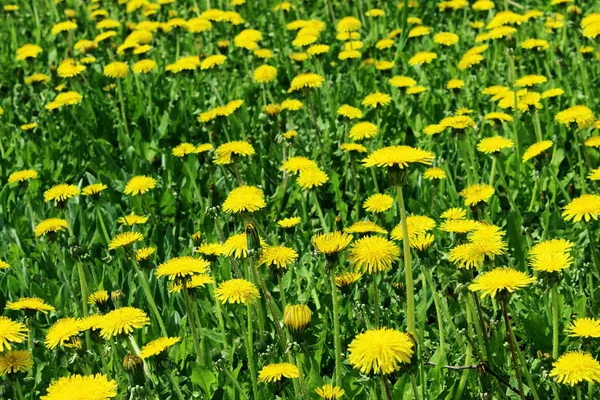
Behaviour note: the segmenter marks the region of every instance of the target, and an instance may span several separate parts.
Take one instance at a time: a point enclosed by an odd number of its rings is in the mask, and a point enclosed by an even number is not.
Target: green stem
[[[194,345],[196,352],[196,362],[204,367],[204,358],[202,352],[202,348],[200,344],[200,340],[198,336],[198,332],[196,327],[195,320],[191,307],[189,297],[189,291],[186,283],[184,280],[183,285],[183,289],[185,306],[187,315],[187,319],[189,323],[193,338]]]
[[[330,279],[332,294],[333,319],[334,329],[334,340],[335,362],[335,373],[334,386],[339,386],[341,383],[342,372],[341,349],[341,339],[339,317],[339,303],[336,283],[335,282],[335,269],[333,265],[330,265]]]
[[[392,394],[391,392],[389,383],[387,377],[382,373],[381,372],[381,377],[383,385],[387,400],[393,400]]]
[[[168,334],[164,322],[156,304],[153,297],[148,280],[148,279],[145,275],[141,270],[136,260],[134,260],[133,264],[138,276],[149,305],[155,317],[158,322],[161,332],[163,336],[168,337]]]
[[[405,278],[406,282],[407,322],[408,331],[413,334],[416,334],[415,321],[414,289],[412,269],[412,263],[409,238],[408,233],[407,219],[402,188],[401,186],[397,186],[397,194],[400,212],[403,240],[404,262]]]
[[[536,135],[537,141],[539,142],[543,141],[543,138],[541,126],[539,115],[539,113],[536,108],[536,110],[534,113],[534,127]]]
[[[558,299],[558,295],[557,284],[553,283],[551,288],[552,304],[552,311],[553,333],[553,347],[552,356],[554,360],[558,360],[559,350],[559,320]]]
[[[80,260],[76,261],[80,283],[82,307],[83,315],[84,318],[88,316],[89,314],[87,301],[89,292],[87,282],[85,275],[83,264]],[[89,330],[86,330],[85,334],[86,348],[89,352],[92,350]]]
[[[225,366],[225,368],[223,368],[223,372],[224,372],[226,376],[230,381],[243,399],[248,400],[248,398],[244,390],[239,383],[239,380],[234,377],[228,369],[228,366]]]
[[[110,237],[107,230],[102,214],[101,208],[99,207],[96,208],[97,212],[98,220],[99,220],[101,227],[106,243],[107,244],[111,242]]]
[[[303,399],[307,399],[308,397],[306,390],[306,386],[303,368],[303,364],[301,354],[296,354],[295,361],[296,359],[296,367],[298,368],[299,374],[299,382],[301,397]]]
[[[377,274],[373,274],[373,284],[374,300],[375,322],[375,327],[379,327],[380,325],[380,302],[378,286],[377,278]]]
[[[423,273],[428,283],[431,288],[436,313],[436,317],[438,325],[439,337],[439,357],[442,362],[446,362],[445,335],[444,322],[442,317],[440,301],[439,294],[436,289],[431,273],[428,266],[422,263]]]
[[[129,133],[127,121],[126,116],[125,105],[123,96],[122,91],[122,85],[120,80],[118,78],[117,83],[117,87],[119,102],[120,102],[120,106],[124,129],[127,136],[129,137]]]
[[[416,381],[416,377],[414,373],[411,373],[410,377],[413,391],[414,396],[415,400],[420,400],[420,398],[418,390],[418,386]]]
[[[316,207],[317,213],[322,225],[324,232],[329,232],[329,228],[325,220],[318,198],[316,191],[313,191],[314,198]]]
[[[510,348],[511,356],[518,384],[519,393],[521,400],[525,400],[524,389],[521,376],[520,369],[518,363],[516,354],[514,336],[510,322],[507,309],[507,300],[501,300],[502,307],[506,330]]]
[[[181,400],[185,400],[185,399],[182,392],[181,391],[179,383],[175,377],[171,372],[172,371],[166,371],[170,381],[172,387],[176,394],[178,399]]]
[[[255,367],[253,356],[253,339],[252,316],[252,306],[248,303],[247,310],[247,324],[246,341],[245,339],[246,347],[246,352],[248,365],[248,369],[250,370],[252,389],[253,395],[253,399],[259,399],[258,392],[256,366]]]
[[[495,179],[495,175],[497,164],[497,158],[498,157],[494,156],[492,162],[489,185],[493,187],[494,187]]]
[[[287,347],[286,341],[280,326],[280,319],[277,313],[272,296],[270,292],[267,287],[261,272],[260,271],[255,271],[257,276],[268,306],[272,316],[273,321],[280,343],[282,351],[285,352]],[[256,268],[251,264],[250,269],[256,270]]]

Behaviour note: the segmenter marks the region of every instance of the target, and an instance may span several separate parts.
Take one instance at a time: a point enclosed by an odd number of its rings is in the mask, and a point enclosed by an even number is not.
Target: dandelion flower
[[[227,59],[227,57],[223,55],[212,55],[210,56],[209,56],[200,63],[200,69],[203,70],[211,69],[218,65],[223,65]]]
[[[45,342],[46,347],[51,350],[63,344],[73,337],[79,334],[82,330],[79,321],[74,318],[63,318],[58,320],[51,326],[46,335]]]
[[[306,88],[320,88],[324,82],[324,78],[317,74],[313,73],[304,73],[295,77],[292,81],[288,93]]]
[[[56,35],[62,32],[68,32],[77,29],[78,25],[74,22],[70,21],[65,21],[57,23],[52,27],[51,33],[52,35]]]
[[[375,136],[379,133],[379,129],[375,124],[368,122],[359,122],[353,126],[350,130],[349,137],[354,140],[361,140],[367,138],[371,138]]]
[[[546,150],[553,146],[553,142],[549,140],[538,142],[528,147],[523,155],[522,160],[524,162],[536,157]]]
[[[40,400],[60,400],[75,399],[98,400],[108,400],[117,396],[117,384],[115,380],[109,380],[107,376],[100,374],[83,376],[75,374],[67,377],[63,377],[51,383],[47,390],[47,395],[40,397]]]
[[[414,56],[410,58],[408,62],[410,66],[428,64],[432,61],[437,58],[437,54],[432,52],[419,52],[414,55]]]
[[[578,318],[569,325],[566,330],[570,337],[595,338],[600,338],[600,320],[595,319],[591,318]]]
[[[325,172],[318,168],[309,168],[301,171],[296,181],[300,187],[304,190],[312,189],[312,188],[321,186],[329,180],[328,176]]]
[[[368,212],[381,213],[389,210],[392,206],[394,201],[392,197],[388,195],[384,194],[379,194],[379,193],[370,196],[363,204],[363,208]]]
[[[265,265],[270,268],[272,267],[276,269],[287,269],[289,265],[295,262],[298,257],[298,253],[294,249],[284,246],[270,246],[263,249],[260,256],[258,261],[258,265]]]
[[[158,355],[164,352],[168,349],[181,341],[181,337],[162,337],[152,341],[143,346],[141,350],[139,355],[142,359],[146,359],[150,357]]]
[[[336,400],[340,398],[345,394],[344,390],[337,386],[334,387],[330,384],[327,384],[315,389],[315,393],[321,398],[325,400]]]
[[[294,227],[301,223],[301,218],[299,217],[291,217],[289,218],[285,218],[281,220],[277,221],[277,225],[285,229],[289,229]]]
[[[146,74],[156,69],[157,69],[158,65],[157,64],[154,60],[150,59],[144,59],[136,62],[132,67],[132,71],[136,74]]]
[[[27,327],[22,323],[13,321],[9,317],[0,316],[0,352],[11,349],[11,343],[21,343],[25,341],[27,337]]]
[[[221,165],[227,165],[233,163],[233,157],[245,157],[250,156],[255,154],[255,151],[253,147],[250,143],[242,141],[231,141],[223,144],[217,147],[215,151],[216,154],[215,159],[215,163]]]
[[[144,224],[148,221],[148,217],[140,216],[136,215],[133,211],[131,214],[124,217],[120,217],[117,221],[118,223],[126,225],[131,226],[138,224]]]
[[[283,314],[283,323],[290,331],[295,332],[301,332],[307,327],[310,322],[312,314],[311,310],[308,306],[303,304],[293,305],[285,305],[285,308]]]
[[[400,250],[395,243],[385,238],[378,236],[369,236],[357,240],[352,246],[349,252],[349,258],[350,262],[356,269],[364,272],[375,273],[391,269],[393,262],[399,258]]]
[[[44,192],[44,201],[47,202],[54,200],[58,202],[63,202],[78,195],[79,195],[80,191],[78,187],[74,185],[66,184],[58,184],[49,189]]]
[[[423,176],[427,179],[430,180],[436,180],[445,179],[446,177],[446,173],[440,168],[434,167],[436,168],[430,168],[426,170]]]
[[[24,170],[18,171],[11,173],[8,179],[8,183],[21,182],[25,182],[32,179],[36,179],[38,177],[38,173],[34,170],[28,169],[30,170]]]
[[[343,250],[349,245],[353,238],[351,235],[337,231],[329,233],[323,233],[315,235],[311,239],[312,244],[316,248],[318,252],[328,255],[339,253]]]
[[[485,184],[476,184],[468,187],[459,193],[465,200],[465,205],[470,206],[474,206],[478,204],[483,202],[487,203],[488,201],[494,193],[494,188],[489,185]]]
[[[231,303],[251,304],[261,297],[257,287],[252,283],[244,279],[232,279],[221,283],[215,291],[215,297],[224,304],[228,302]]]
[[[362,111],[355,107],[345,104],[341,106],[337,109],[337,114],[345,117],[349,119],[359,119],[363,117],[363,115]]]
[[[123,247],[127,247],[131,245],[136,242],[140,241],[144,239],[144,235],[139,232],[122,232],[124,233],[117,234],[111,241],[108,246],[108,250],[112,250]]]
[[[57,218],[50,218],[42,221],[36,226],[34,232],[36,237],[49,234],[50,233],[54,233],[62,231],[67,229],[68,225],[66,220]]]
[[[304,171],[311,169],[318,168],[317,164],[313,161],[305,157],[301,156],[294,156],[285,161],[280,169],[282,171],[294,174],[298,174]]]
[[[123,334],[131,334],[135,329],[139,329],[150,324],[150,320],[144,311],[133,307],[123,307],[112,311],[104,315],[98,324],[98,329],[100,329],[100,335],[105,339],[109,339],[115,336]]]
[[[276,78],[277,74],[277,69],[269,65],[261,65],[254,70],[253,78],[255,82],[262,83],[267,83],[272,81]]]
[[[450,208],[442,213],[440,216],[441,218],[449,220],[455,220],[464,219],[466,216],[466,210],[465,210],[461,208]]]
[[[11,350],[13,351],[8,351],[0,355],[0,376],[21,372],[22,373],[27,371],[31,369],[34,364],[31,352],[26,350]]]
[[[257,187],[244,185],[234,189],[231,191],[224,202],[222,207],[224,212],[229,213],[255,212],[265,207],[266,206],[263,191]]]
[[[82,189],[81,194],[85,196],[99,195],[101,192],[108,188],[108,186],[104,184],[100,183],[94,183],[96,184],[91,184]]]
[[[477,146],[478,151],[482,152],[486,154],[492,154],[500,152],[502,149],[511,148],[514,146],[514,141],[511,139],[507,139],[500,136],[494,136],[496,137],[491,137],[480,140]]]
[[[413,163],[421,163],[429,166],[435,157],[433,153],[408,146],[400,145],[396,146],[384,147],[372,153],[366,158],[362,160],[364,167],[370,167],[374,166],[383,167],[390,167],[395,166],[401,169]]]
[[[122,62],[112,62],[104,67],[104,75],[111,78],[117,79],[121,79],[125,78],[128,74],[129,68],[127,64]]]
[[[481,225],[478,221],[463,219],[466,214],[466,210],[458,209],[460,213],[460,218],[456,219],[448,219],[440,225],[440,230],[447,232],[460,233],[466,233],[471,232],[477,229]],[[444,214],[442,214],[442,218],[444,218]],[[457,214],[452,216],[458,216]]]
[[[585,106],[580,105],[576,105],[560,112],[556,114],[555,119],[559,123],[569,127],[573,124],[577,124],[579,129],[583,129],[588,127],[592,125],[595,121],[595,117],[591,109]]]
[[[581,351],[572,351],[562,355],[553,364],[553,369],[548,374],[560,383],[566,384],[573,386],[585,380],[592,384],[600,381],[600,363],[588,353]]]
[[[412,215],[407,217],[407,225],[408,233],[409,237],[420,233],[424,233],[429,231],[435,227],[435,221],[431,218],[427,216],[419,215]],[[396,225],[396,227],[392,230],[391,235],[392,239],[397,240],[403,240],[403,236],[402,221]]]
[[[186,287],[189,289],[194,289],[200,287],[204,287],[208,284],[214,284],[215,282],[213,278],[208,274],[198,274],[192,275],[190,279],[186,281]],[[168,287],[169,285],[169,293],[176,293],[180,292],[183,288],[183,284],[176,281],[170,281]]]
[[[565,206],[562,214],[563,218],[567,221],[579,222],[583,219],[588,222],[592,219],[596,220],[600,214],[600,196],[592,194],[584,194],[579,197],[574,199],[566,206]]]
[[[150,177],[141,175],[142,176],[136,176],[130,179],[126,185],[124,193],[128,195],[135,196],[141,194],[143,194],[156,187],[156,180]]]
[[[344,143],[340,145],[340,149],[346,152],[351,152],[366,153],[368,149],[364,146],[360,144],[356,143]]]
[[[195,258],[190,256],[174,257],[158,266],[155,271],[155,275],[159,277],[167,276],[169,280],[175,280],[189,277],[195,274],[201,274],[206,273],[210,264],[201,258]]]
[[[541,75],[528,75],[519,79],[515,82],[515,86],[518,87],[529,87],[547,82],[547,78],[545,76]]]
[[[35,297],[30,298],[20,298],[18,301],[14,302],[9,301],[6,305],[6,308],[11,310],[34,311],[38,311],[46,314],[50,311],[55,311],[54,307],[45,303],[43,299]]]
[[[299,378],[299,372],[298,368],[294,365],[289,363],[277,363],[275,364],[270,364],[262,368],[259,374],[258,378],[258,382],[277,382],[285,378]]]
[[[434,36],[434,42],[445,46],[450,46],[456,44],[459,40],[459,36],[456,34],[449,32],[440,32]]]
[[[350,344],[348,348],[348,359],[354,368],[365,374],[371,373],[376,374],[381,373],[385,375],[389,374],[400,368],[401,364],[410,364],[414,351],[414,343],[410,336],[397,330],[390,328],[381,328],[379,329],[371,329],[356,336]]]
[[[340,275],[336,275],[335,278],[335,282],[337,287],[344,288],[349,287],[349,286],[357,281],[361,278],[363,274],[359,272],[353,272],[355,271],[351,272],[347,272]]]
[[[350,233],[357,233],[361,234],[368,233],[375,233],[388,234],[387,230],[383,229],[378,225],[371,221],[358,221],[349,227],[344,229],[345,232]]]
[[[40,46],[32,44],[26,44],[17,49],[16,54],[16,58],[18,61],[22,61],[27,59],[30,58],[36,58],[43,50]]]
[[[376,91],[376,92],[368,95],[364,98],[361,104],[368,107],[375,108],[381,106],[385,106],[391,103],[391,96],[387,94]]]
[[[534,282],[537,278],[528,276],[524,273],[511,268],[503,267],[501,268],[497,268],[476,277],[473,282],[469,285],[469,290],[473,292],[478,291],[482,291],[481,298],[488,296],[494,297],[499,293],[505,292],[512,293],[521,288],[529,285]]]
[[[223,245],[223,254],[226,256],[234,256],[234,258],[242,258],[247,256],[248,245],[247,244],[247,238],[246,233],[241,233],[229,237]]]

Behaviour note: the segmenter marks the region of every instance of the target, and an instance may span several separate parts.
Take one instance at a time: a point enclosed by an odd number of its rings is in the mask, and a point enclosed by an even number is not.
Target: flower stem
[[[197,330],[189,299],[189,291],[186,283],[184,280],[183,285],[183,289],[185,306],[187,315],[187,319],[189,323],[193,338],[195,350],[196,350],[196,362],[203,366],[204,360],[202,353],[202,349],[200,345],[200,341]]]
[[[341,340],[339,318],[339,309],[338,311],[339,304],[337,288],[335,281],[335,269],[331,265],[330,279],[332,294],[332,298],[334,333],[334,340],[335,362],[335,375],[334,386],[339,386],[341,383],[342,372],[341,349]]]
[[[374,300],[375,322],[375,327],[379,327],[380,325],[380,303],[379,292],[378,287],[377,276],[375,273],[373,276],[373,286]]]
[[[507,300],[501,300],[502,307],[506,330],[507,336],[509,343],[513,365],[515,369],[515,372],[518,384],[520,399],[525,400],[524,390],[520,371],[517,359],[515,347],[514,336],[510,322],[507,309]]]
[[[553,347],[552,356],[554,360],[558,360],[559,348],[559,320],[558,299],[558,295],[557,284],[553,283],[551,288],[552,304],[552,311],[553,333]]]
[[[181,391],[181,389],[179,383],[173,374],[169,371],[166,372],[169,377],[170,382],[176,395],[179,400],[185,400],[185,399]]]
[[[89,290],[88,289],[87,282],[82,262],[78,260],[76,261],[80,283],[81,294],[82,298],[82,305],[83,317],[87,317],[89,315],[87,302]],[[89,330],[86,330],[85,334],[86,348],[89,352],[92,350],[90,337]]]
[[[122,117],[122,121],[124,128],[125,132],[129,138],[129,133],[126,116],[125,105],[123,96],[122,91],[122,85],[120,80],[118,78],[117,83],[117,89],[120,106]]]
[[[325,232],[329,232],[329,228],[325,220],[318,198],[317,194],[314,190],[313,192],[317,213],[321,222],[322,227]]]
[[[420,399],[417,382],[416,379],[416,375],[413,373],[410,375],[413,392],[415,400],[420,400]]]
[[[404,261],[406,286],[407,316],[407,322],[408,332],[416,334],[415,323],[414,286],[412,271],[412,261],[411,257],[407,223],[406,211],[405,207],[403,194],[401,186],[397,186],[397,194],[400,212],[403,240]]]
[[[160,328],[163,336],[167,337],[168,335],[164,322],[152,295],[152,294],[148,280],[144,273],[141,270],[137,262],[138,261],[134,261],[134,267],[138,275],[142,288],[145,293],[149,306],[158,322]]]
[[[258,394],[257,378],[256,367],[254,363],[253,354],[253,343],[252,310],[252,306],[248,303],[247,310],[247,327],[246,338],[245,343],[248,366],[250,372],[253,396],[254,399],[259,399]]]
[[[387,377],[382,373],[381,372],[381,377],[383,384],[383,385],[387,400],[393,400],[393,399],[389,384]]]
[[[492,162],[489,185],[493,187],[494,187],[495,179],[495,175],[497,164],[497,158],[498,157],[494,156]]]

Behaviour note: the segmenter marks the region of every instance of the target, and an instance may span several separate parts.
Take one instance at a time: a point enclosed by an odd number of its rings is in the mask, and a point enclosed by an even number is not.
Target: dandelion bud
[[[283,323],[291,332],[298,333],[302,332],[309,324],[311,319],[312,313],[309,307],[305,305],[286,305],[283,316]]]

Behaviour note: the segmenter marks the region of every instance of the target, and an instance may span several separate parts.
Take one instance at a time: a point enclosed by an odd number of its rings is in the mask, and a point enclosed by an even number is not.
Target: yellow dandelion
[[[224,212],[229,213],[255,212],[265,207],[266,203],[264,199],[264,194],[262,190],[256,187],[244,185],[234,189],[230,192],[223,204],[222,208]]]
[[[231,303],[251,304],[261,297],[257,287],[252,283],[243,279],[232,279],[221,283],[215,291],[215,297],[224,304],[228,302]]]

